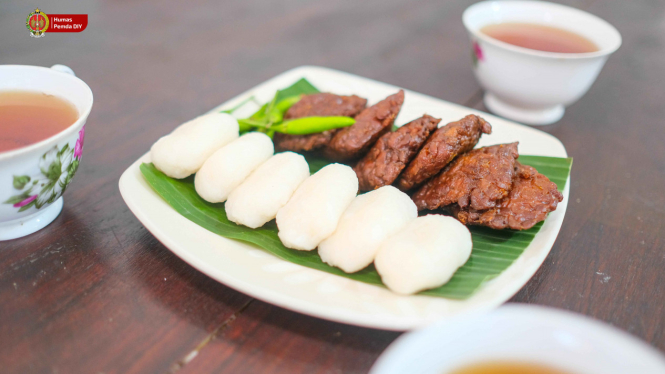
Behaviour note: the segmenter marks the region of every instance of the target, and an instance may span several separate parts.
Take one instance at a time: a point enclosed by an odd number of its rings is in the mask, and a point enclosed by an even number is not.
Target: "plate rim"
[[[369,315],[365,315],[343,308],[318,307],[315,303],[283,293],[275,292],[260,285],[220,272],[197,256],[182,248],[149,217],[140,207],[140,202],[135,201],[131,192],[132,179],[138,175],[138,182],[163,203],[167,205],[141,177],[140,164],[149,160],[149,151],[132,163],[119,178],[119,190],[124,201],[130,210],[146,229],[170,251],[197,270],[225,285],[249,296],[292,311],[324,319],[347,324],[384,330],[403,331],[421,327],[434,321],[428,319],[399,316],[398,317],[382,315],[380,319]],[[556,209],[561,211],[562,218],[555,228],[556,233],[547,244],[548,249],[536,259],[538,266],[534,266],[534,270],[520,274],[509,284],[516,285],[508,292],[503,291],[503,295],[473,310],[478,311],[491,310],[504,303],[520,290],[534,275],[550,252],[561,228],[567,207],[570,185],[570,174],[563,191],[564,199]],[[303,76],[320,72],[342,75],[355,79],[371,82],[390,89],[398,87],[386,83],[323,67],[304,65],[289,70],[265,81],[218,106],[214,107],[211,111],[233,106],[271,82],[290,75]],[[429,99],[489,117],[495,117],[490,114],[413,91],[404,89],[407,94]],[[504,120],[512,125],[546,135],[561,146],[566,157],[567,153],[562,143],[555,137],[542,131]],[[505,276],[523,256],[522,255],[491,282],[495,281]],[[443,299],[450,302],[464,302],[474,298],[477,294],[465,300]],[[431,296],[413,295],[408,297],[429,297]],[[311,269],[297,264],[292,264],[305,269]],[[174,214],[186,220],[174,210]],[[335,275],[324,273],[331,276]]]

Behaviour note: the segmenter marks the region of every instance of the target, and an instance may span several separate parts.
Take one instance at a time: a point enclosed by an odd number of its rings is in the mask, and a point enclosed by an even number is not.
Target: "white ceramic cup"
[[[459,316],[401,336],[385,351],[370,370],[370,374],[447,374],[475,364],[500,361],[540,364],[558,369],[566,373],[585,374],[665,374],[665,357],[654,348],[632,336],[611,326],[574,313],[540,306],[510,303],[488,313],[478,313]]]
[[[475,74],[480,84],[485,90],[484,102],[488,109],[501,116],[531,125],[544,125],[556,122],[563,116],[566,107],[581,98],[594,82],[610,54],[619,48],[622,40],[619,33],[612,25],[593,15],[571,7],[540,1],[484,1],[471,6],[463,13],[463,21],[471,40]],[[589,39],[599,47],[599,51],[587,53],[558,53],[533,50],[505,43],[481,33],[480,29],[487,25],[507,22],[535,23],[571,31]]]
[[[63,65],[55,65],[51,68],[17,65],[0,65],[0,91],[9,91],[14,90],[42,92],[60,97],[72,103],[76,108],[79,115],[77,121],[62,131],[44,140],[21,148],[0,153],[0,240],[7,240],[21,237],[38,231],[53,221],[61,212],[63,205],[62,194],[72,179],[81,159],[85,132],[85,123],[93,104],[93,95],[88,85],[74,75],[71,69]]]

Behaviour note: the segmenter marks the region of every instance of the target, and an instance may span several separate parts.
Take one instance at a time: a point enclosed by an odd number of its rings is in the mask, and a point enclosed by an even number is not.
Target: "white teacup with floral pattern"
[[[63,205],[62,195],[72,179],[81,161],[85,132],[85,123],[93,104],[93,95],[88,85],[74,75],[71,69],[62,65],[55,65],[51,68],[17,65],[0,65],[0,91],[18,90],[42,92],[63,98],[75,105],[79,115],[77,121],[62,131],[44,140],[21,148],[0,153],[0,240],[7,240],[21,237],[36,232],[51,223],[61,212]]]

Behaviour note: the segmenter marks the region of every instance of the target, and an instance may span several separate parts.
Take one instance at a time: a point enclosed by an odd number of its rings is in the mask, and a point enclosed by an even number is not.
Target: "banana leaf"
[[[251,229],[228,221],[223,204],[208,203],[195,192],[193,177],[179,180],[168,177],[155,168],[152,164],[141,164],[141,171],[147,181],[156,192],[180,214],[204,228],[221,236],[252,244],[278,257],[290,262],[367,283],[383,286],[379,275],[372,265],[356,273],[348,274],[323,262],[316,251],[298,251],[284,247],[278,237],[276,223],[272,221],[257,229]],[[499,275],[513,263],[523,252],[541,228],[541,223],[528,230],[521,231],[505,230],[494,230],[482,227],[470,227],[473,243],[471,258],[455,274],[450,281],[441,287],[421,292],[421,294],[455,299],[465,299],[473,295],[483,284]],[[520,156],[519,162],[533,166],[557,184],[560,190],[564,188],[570,169],[572,159],[534,156]],[[313,173],[326,164],[325,160],[318,160],[309,164]]]

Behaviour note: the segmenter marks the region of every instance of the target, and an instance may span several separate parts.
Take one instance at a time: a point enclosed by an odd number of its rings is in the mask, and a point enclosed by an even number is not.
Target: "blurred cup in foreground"
[[[544,125],[556,122],[563,116],[566,107],[583,96],[594,82],[610,54],[621,46],[621,35],[612,25],[593,15],[574,8],[552,3],[537,1],[487,1],[473,4],[463,13],[463,22],[471,39],[475,74],[480,84],[485,90],[484,102],[488,109],[501,116],[531,125]],[[555,52],[527,48],[499,40],[486,34],[482,29],[492,25],[519,25],[546,28],[587,39],[597,47],[593,52],[572,53]]]
[[[546,307],[523,304],[509,303],[490,312],[472,313],[444,320],[427,327],[402,335],[386,349],[370,370],[370,374],[395,374],[408,373],[431,374],[496,374],[501,373],[522,374],[531,373],[554,374],[665,374],[665,357],[658,351],[646,343],[614,327],[578,314]],[[506,370],[507,365],[517,369]]]

